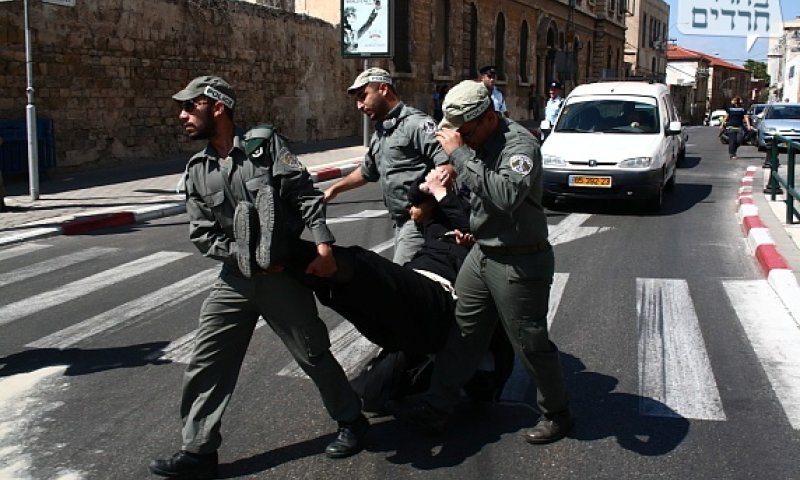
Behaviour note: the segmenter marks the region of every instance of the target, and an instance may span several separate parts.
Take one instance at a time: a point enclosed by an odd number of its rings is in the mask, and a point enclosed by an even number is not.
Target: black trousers
[[[305,266],[316,256],[316,248],[313,243],[300,240],[292,246],[290,271],[315,292],[320,303],[334,310],[354,325],[357,330],[372,342],[390,352],[404,352],[411,356],[437,353],[444,346],[450,331],[455,325],[455,300],[440,284],[408,268],[400,266],[373,252],[357,246],[343,247],[333,245],[338,271],[332,279],[324,279],[304,274]],[[502,387],[513,369],[514,351],[504,330],[497,326],[489,348],[494,360],[493,385]],[[473,398],[485,396],[479,391],[482,387],[480,382],[472,381]],[[494,396],[500,392],[490,392]]]
[[[743,128],[735,127],[727,127],[728,143],[729,156],[735,156],[739,146],[742,144],[744,132]]]

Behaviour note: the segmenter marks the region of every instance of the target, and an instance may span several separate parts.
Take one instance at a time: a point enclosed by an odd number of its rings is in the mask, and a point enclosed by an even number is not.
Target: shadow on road
[[[53,348],[31,349],[9,355],[5,357],[0,357],[0,377],[32,372],[46,367],[63,365],[68,367],[63,375],[72,376],[89,374],[119,368],[130,368],[153,364],[172,363],[164,360],[154,360],[169,342],[154,342],[120,347],[89,349],[73,348],[59,349]]]
[[[562,361],[576,419],[576,426],[565,441],[589,442],[613,437],[622,448],[644,456],[655,456],[668,454],[682,442],[689,430],[690,422],[656,400],[632,394],[613,392],[619,382],[612,376],[588,371],[580,359],[562,352]],[[367,446],[367,452],[387,454],[386,461],[400,465],[409,465],[420,470],[434,470],[459,465],[509,434],[515,434],[535,424],[539,414],[527,403],[485,403],[463,402],[452,417],[448,431],[438,437],[413,431],[390,417],[373,419]],[[319,455],[334,437],[330,434],[278,448],[220,466],[221,479],[256,475],[288,462]],[[645,406],[650,411],[664,412],[664,417],[645,416],[640,413]],[[526,401],[534,404],[536,393],[532,385],[526,396]],[[522,438],[510,440],[523,442]]]
[[[689,210],[695,205],[703,202],[710,196],[713,186],[710,184],[681,183],[679,178],[674,189],[664,194],[663,206],[658,213],[648,212],[644,207],[644,202],[637,200],[621,200],[605,199],[597,200],[564,198],[558,199],[554,206],[549,207],[547,213],[548,217],[554,217],[559,214],[580,213],[585,213],[624,216],[664,216],[678,214]]]

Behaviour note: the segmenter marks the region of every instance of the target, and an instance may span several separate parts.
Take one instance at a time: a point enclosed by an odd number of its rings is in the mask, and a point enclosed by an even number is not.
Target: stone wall
[[[170,96],[197,75],[212,73],[225,77],[237,89],[236,121],[245,127],[263,121],[273,123],[293,141],[307,141],[355,135],[360,131],[360,116],[344,91],[360,69],[360,61],[341,59],[338,28],[324,21],[266,6],[230,0],[79,0],[73,8],[31,1],[35,99],[38,115],[54,119],[58,168],[83,167],[125,161],[160,159],[199,149],[198,143],[186,140],[177,119],[178,111]],[[22,2],[0,2],[0,116],[2,120],[25,118],[26,82]],[[290,8],[286,0],[274,4]]]

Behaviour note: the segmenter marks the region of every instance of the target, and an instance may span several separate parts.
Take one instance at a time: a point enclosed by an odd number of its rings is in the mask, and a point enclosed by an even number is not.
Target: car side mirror
[[[677,121],[671,121],[668,125],[666,132],[665,132],[667,136],[676,135],[680,134],[681,132],[682,127],[681,122]]]
[[[548,119],[547,121],[546,119],[540,122],[540,129],[545,130],[549,130],[553,127],[552,126]]]

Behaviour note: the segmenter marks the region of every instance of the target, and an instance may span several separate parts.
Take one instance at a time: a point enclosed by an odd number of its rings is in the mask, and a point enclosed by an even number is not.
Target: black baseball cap
[[[549,89],[562,89],[563,87],[561,83],[557,81],[553,81],[548,84]]]
[[[496,67],[492,65],[488,65],[481,68],[480,67],[479,73],[482,75],[496,75]]]

